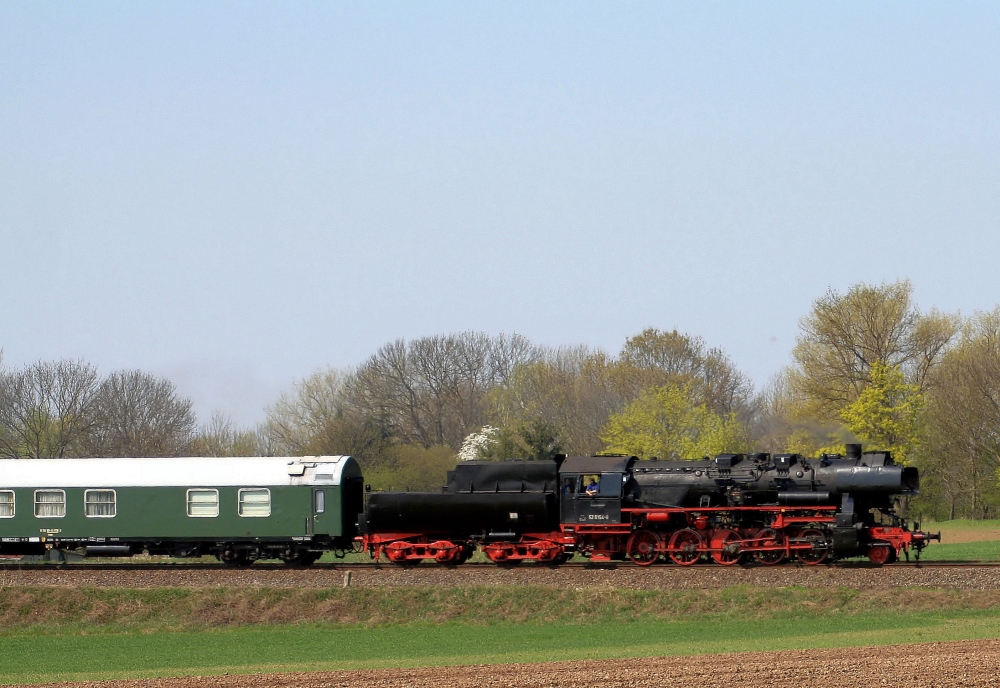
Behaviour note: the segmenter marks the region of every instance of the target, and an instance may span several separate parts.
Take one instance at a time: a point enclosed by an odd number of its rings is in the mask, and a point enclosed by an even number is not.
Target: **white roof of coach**
[[[0,459],[0,489],[24,487],[53,488],[84,487],[88,488],[177,486],[191,487],[239,486],[338,485],[351,456],[323,456],[318,457],[251,457],[103,458],[79,459]]]

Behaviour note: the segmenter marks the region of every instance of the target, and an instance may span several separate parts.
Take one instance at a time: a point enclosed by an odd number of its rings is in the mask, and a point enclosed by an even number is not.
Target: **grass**
[[[992,541],[979,541],[950,544],[946,542],[942,543],[935,542],[927,546],[921,554],[921,561],[966,561],[993,562],[1000,561],[1000,541],[994,540]]]
[[[680,621],[695,618],[752,621],[774,618],[861,616],[875,608],[889,613],[1000,610],[1000,591],[969,591],[927,588],[864,590],[845,588],[764,587],[736,586],[721,590],[637,590],[602,588],[561,588],[538,586],[364,587],[321,589],[264,588],[165,588],[141,589],[33,587],[0,587],[0,637],[86,634],[177,632],[264,625],[359,625],[372,628],[406,624],[419,621],[480,626],[509,623],[533,623],[571,625]]]
[[[949,521],[932,522],[928,521],[921,524],[923,530],[934,531],[940,530],[943,533],[959,531],[970,531],[1000,530],[1000,520],[995,519],[985,520],[956,519]]]

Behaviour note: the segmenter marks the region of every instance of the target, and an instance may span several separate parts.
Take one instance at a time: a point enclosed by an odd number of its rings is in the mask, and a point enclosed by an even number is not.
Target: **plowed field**
[[[463,666],[410,669],[181,678],[60,684],[61,688],[188,688],[196,685],[217,688],[259,688],[275,686],[293,688],[374,688],[407,686],[521,688],[549,687],[574,688],[627,688],[671,686],[703,688],[732,685],[773,688],[794,688],[822,686],[856,687],[905,685],[909,688],[934,688],[966,686],[1000,686],[1000,640],[872,647],[634,659],[528,664]]]

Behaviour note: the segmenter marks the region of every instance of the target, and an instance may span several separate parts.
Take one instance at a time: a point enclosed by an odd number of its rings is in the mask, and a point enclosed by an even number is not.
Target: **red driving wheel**
[[[647,530],[637,530],[630,536],[626,546],[627,555],[639,566],[648,566],[654,564],[659,557],[659,548],[661,541],[660,537],[654,532]]]
[[[702,538],[694,529],[683,529],[674,532],[668,543],[668,555],[673,562],[681,566],[691,566],[701,558],[701,550],[704,544]]]
[[[710,540],[710,547],[712,551],[712,557],[715,562],[724,566],[730,566],[738,563],[742,557],[741,544],[743,539],[737,531],[729,529],[725,529],[714,532]]]

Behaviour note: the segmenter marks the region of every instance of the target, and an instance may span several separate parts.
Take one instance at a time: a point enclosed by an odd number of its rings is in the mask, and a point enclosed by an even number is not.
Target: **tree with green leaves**
[[[749,447],[746,431],[735,413],[719,414],[709,408],[707,404],[696,400],[689,385],[658,387],[645,390],[619,413],[610,417],[601,437],[606,444],[606,452],[636,455],[640,458],[691,459],[720,453],[745,451]]]
[[[869,383],[855,401],[845,407],[840,414],[847,429],[859,440],[873,448],[891,451],[898,463],[910,463],[920,443],[921,429],[920,418],[924,400],[917,385],[906,383],[901,369],[876,361],[871,367]]]
[[[709,347],[703,339],[673,330],[669,331],[648,328],[626,341],[614,365],[614,376],[626,398],[635,398],[644,390],[655,387],[688,385],[693,395],[717,413],[744,412],[749,408],[752,392],[751,382],[736,367],[721,349]]]

